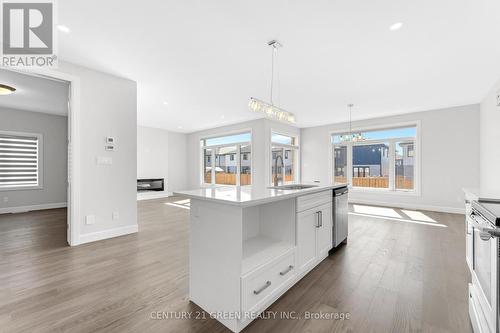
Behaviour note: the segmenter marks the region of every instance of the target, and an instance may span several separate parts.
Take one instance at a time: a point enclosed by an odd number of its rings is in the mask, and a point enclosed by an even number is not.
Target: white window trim
[[[12,131],[0,131],[0,133],[5,135],[20,136],[28,136],[37,137],[38,143],[38,162],[37,175],[38,185],[34,186],[18,186],[6,188],[0,188],[0,192],[9,191],[36,190],[43,189],[43,180],[44,170],[43,165],[44,167],[43,158],[43,134],[39,133],[24,132]]]
[[[291,182],[285,182],[285,167],[282,168],[282,175],[283,184],[288,184],[299,183],[301,178],[300,177],[300,135],[288,132],[277,130],[271,128],[269,134],[269,169],[269,179],[268,184],[273,185],[272,169],[274,165],[273,166],[272,159],[273,161],[272,155],[273,151],[272,148],[273,146],[281,148],[283,152],[283,159],[284,157],[284,149],[288,148],[292,149],[294,156],[294,180]],[[274,134],[281,135],[295,138],[295,145],[276,143],[272,142],[272,135]]]
[[[214,134],[206,136],[200,137],[199,141],[215,138],[240,134],[250,133],[250,141],[245,142],[245,141],[234,143],[204,146],[200,145],[200,163],[199,167],[200,181],[200,187],[230,186],[236,187],[242,186],[244,187],[252,185],[254,180],[253,173],[254,175],[254,156],[251,155],[250,168],[251,166],[251,181],[249,185],[240,185],[241,165],[241,154],[240,150],[241,146],[250,146],[250,151],[253,155],[253,149],[252,145],[253,139],[253,133],[251,128]],[[231,147],[236,145],[236,154],[235,158],[237,162],[236,185],[228,184],[216,184],[215,169],[213,166],[215,162],[216,149],[223,147]],[[211,170],[211,183],[206,183],[204,176],[204,149],[212,149],[211,158],[212,169]]]
[[[368,131],[384,130],[408,127],[416,127],[416,137],[406,138],[399,138],[383,140],[371,140],[360,143],[363,144],[384,143],[391,142],[398,142],[412,139],[415,143],[414,152],[415,165],[414,173],[415,181],[413,190],[395,189],[393,182],[395,178],[394,157],[394,149],[389,148],[389,160],[392,161],[389,165],[390,179],[389,189],[379,188],[371,188],[355,187],[349,184],[350,191],[362,193],[379,193],[395,195],[410,196],[421,196],[421,158],[422,154],[421,139],[421,120],[417,120],[409,122],[393,123],[389,124],[352,128],[352,133]],[[330,147],[329,152],[329,179],[332,184],[334,181],[334,146],[343,144],[342,143],[334,144],[331,136],[348,133],[350,128],[344,128],[328,132],[328,143]],[[352,179],[352,168],[347,167],[347,177],[348,181]],[[347,160],[352,162],[352,149],[347,149]],[[349,143],[348,145],[353,145]]]

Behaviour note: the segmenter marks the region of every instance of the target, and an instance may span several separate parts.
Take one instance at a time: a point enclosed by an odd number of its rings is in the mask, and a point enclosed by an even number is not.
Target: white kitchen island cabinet
[[[234,332],[239,332],[302,277],[326,257],[332,246],[332,190],[347,185],[343,184],[337,184],[296,190],[268,189],[258,189],[250,187],[212,187],[174,193],[191,199],[190,219],[189,270],[189,296],[191,301],[195,303]]]

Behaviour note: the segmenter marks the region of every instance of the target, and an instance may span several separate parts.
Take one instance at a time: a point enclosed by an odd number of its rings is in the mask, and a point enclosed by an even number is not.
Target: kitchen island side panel
[[[189,264],[190,300],[208,312],[217,312],[236,313],[240,311],[240,284],[242,253],[242,208],[213,202],[191,199],[190,226],[190,260]],[[235,330],[237,323],[235,319],[217,319],[231,329]]]

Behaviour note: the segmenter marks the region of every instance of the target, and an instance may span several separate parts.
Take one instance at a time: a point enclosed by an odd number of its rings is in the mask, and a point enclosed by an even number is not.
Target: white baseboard
[[[426,205],[412,204],[392,202],[382,202],[369,200],[365,200],[349,199],[349,203],[353,203],[357,204],[368,205],[384,206],[389,207],[406,209],[415,210],[422,210],[438,212],[460,214],[465,215],[465,206],[462,208],[450,207],[440,206]]]
[[[148,192],[146,193],[138,193],[137,195],[137,199],[138,201],[163,198],[169,197],[173,194],[169,192],[158,192],[156,193]]]
[[[107,239],[116,237],[130,234],[138,232],[138,226],[136,223],[135,225],[125,226],[102,231],[84,234],[80,235],[78,240],[76,241],[74,245],[78,245],[92,242]]]
[[[65,202],[61,202],[63,203],[54,203],[46,204],[34,205],[24,206],[10,207],[0,208],[0,214],[15,213],[27,212],[31,211],[42,210],[50,209],[63,208],[67,207],[67,203]]]

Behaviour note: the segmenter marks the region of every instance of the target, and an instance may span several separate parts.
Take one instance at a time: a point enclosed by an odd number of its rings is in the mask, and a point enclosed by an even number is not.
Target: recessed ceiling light
[[[397,22],[393,24],[392,24],[389,29],[392,31],[396,31],[400,29],[403,25],[403,23],[401,22]]]
[[[165,101],[164,100],[163,105],[167,106],[165,105],[168,105],[168,103],[169,102]]]
[[[225,116],[223,115],[222,114],[221,119],[225,119]]]
[[[179,129],[183,129],[183,127],[181,126],[176,127]]]
[[[1,84],[0,85],[0,95],[7,95],[11,94],[16,91],[16,88],[7,85]]]
[[[57,25],[58,30],[65,33],[69,33],[71,32],[70,28],[64,25]]]

